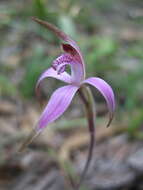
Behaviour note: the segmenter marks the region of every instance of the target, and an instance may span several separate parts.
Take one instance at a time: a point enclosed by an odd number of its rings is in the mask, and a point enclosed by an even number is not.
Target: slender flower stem
[[[94,133],[90,133],[90,140],[89,151],[88,156],[84,169],[80,178],[80,180],[77,187],[77,190],[80,189],[81,186],[83,181],[84,181],[84,180],[86,176],[86,174],[90,165],[91,159],[92,159],[94,144],[95,140],[95,136]]]
[[[89,88],[87,87],[82,87],[81,89],[80,87],[79,94],[85,106],[85,109],[87,117],[89,129],[90,135],[90,140],[89,151],[86,163],[84,169],[80,178],[79,185],[78,183],[77,190],[80,188],[80,187],[85,178],[87,172],[92,159],[93,151],[95,140],[95,133],[94,135],[95,127],[95,119],[94,100],[91,92]]]

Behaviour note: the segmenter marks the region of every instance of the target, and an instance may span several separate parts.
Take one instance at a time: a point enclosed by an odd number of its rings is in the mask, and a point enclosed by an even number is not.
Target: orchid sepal
[[[108,107],[109,113],[109,120],[107,124],[107,127],[109,127],[109,125],[110,125],[113,118],[113,116],[115,109],[115,99],[113,91],[109,84],[102,79],[97,77],[92,77],[90,78],[89,78],[85,80],[84,80],[82,84],[89,84],[93,86],[102,94],[106,101]]]
[[[54,121],[58,118],[66,111],[79,87],[71,85],[68,85],[57,89],[52,95],[40,118],[35,128],[33,129],[24,142],[20,147],[19,150],[19,152],[23,151],[33,140],[36,137],[44,130],[47,125]]]
[[[57,89],[52,95],[47,105],[42,113],[37,125],[37,131],[41,131],[42,130],[50,123],[54,121],[62,115],[66,110],[70,104],[75,94],[79,88],[80,87],[72,85],[68,85]]]
[[[21,152],[25,150],[25,147],[26,149],[28,145],[32,143],[35,138],[39,136],[37,135],[40,135],[40,131],[37,131],[36,128],[33,128],[29,135],[28,135],[26,139],[19,148],[18,151],[19,152]]]

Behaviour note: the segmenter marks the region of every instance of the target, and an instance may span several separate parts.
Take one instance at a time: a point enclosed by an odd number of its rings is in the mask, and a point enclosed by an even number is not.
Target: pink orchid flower
[[[91,77],[85,80],[85,69],[84,60],[81,52],[78,46],[75,41],[73,41],[70,37],[53,25],[49,23],[33,17],[33,20],[52,31],[54,33],[62,40],[66,43],[62,43],[62,48],[64,52],[58,58],[54,60],[51,67],[42,73],[37,83],[36,88],[36,92],[38,96],[39,92],[39,88],[42,81],[46,78],[50,77],[55,78],[68,84],[68,85],[62,87],[57,89],[52,95],[39,120],[35,128],[30,134],[26,140],[20,148],[20,152],[42,131],[47,127],[47,125],[51,123],[57,119],[66,111],[70,104],[73,98],[78,90],[80,96],[84,103],[86,108],[88,122],[89,126],[90,136],[90,141],[89,152],[86,164],[80,179],[80,181],[76,189],[78,190],[84,178],[90,163],[92,157],[94,142],[94,110],[93,106],[92,95],[89,89],[84,87],[86,85],[90,85],[96,88],[103,96],[106,100],[109,112],[109,121],[107,125],[108,127],[112,120],[115,107],[115,103],[114,94],[112,89],[109,84],[106,83],[103,79],[96,77]],[[71,69],[71,74],[69,74],[65,71],[67,64]],[[84,89],[86,92],[85,94]]]
[[[39,91],[39,88],[42,81],[46,78],[51,77],[67,83],[68,85],[62,87],[57,89],[52,95],[40,118],[36,128],[37,132],[39,132],[43,130],[46,126],[57,119],[66,111],[70,104],[77,91],[79,90],[82,85],[88,84],[94,87],[102,94],[105,99],[106,100],[109,111],[109,121],[107,125],[108,127],[113,117],[115,106],[114,94],[112,89],[109,84],[102,79],[97,77],[91,77],[87,79],[85,79],[85,68],[83,56],[77,43],[70,38],[70,37],[53,25],[49,23],[36,18],[32,18],[41,25],[43,25],[54,33],[62,40],[67,43],[62,43],[62,48],[64,52],[58,58],[53,61],[52,66],[43,73],[40,77],[38,81],[36,87],[36,91],[38,95]],[[65,70],[65,69],[67,65],[69,65],[71,69],[71,74],[68,74]]]

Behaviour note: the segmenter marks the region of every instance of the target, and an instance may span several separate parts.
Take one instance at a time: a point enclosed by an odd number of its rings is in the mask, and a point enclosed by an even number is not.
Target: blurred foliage
[[[74,37],[76,36],[76,32],[74,23],[71,17],[65,15],[61,15],[59,18],[59,25],[62,30],[66,32],[64,33],[66,33],[71,36]]]
[[[136,138],[143,139],[143,109],[141,109],[137,111],[138,112],[134,114],[129,123],[128,132],[131,138],[138,137]]]
[[[51,59],[48,58],[48,56],[44,56],[43,48],[41,47],[36,47],[33,52],[33,54],[26,62],[25,71],[25,75],[20,88],[21,88],[21,92],[25,97],[29,98],[33,97],[34,94],[35,96],[35,86],[38,79],[40,75],[43,71],[49,67],[49,63],[51,63]]]
[[[35,14],[34,15],[41,19],[45,19],[47,16],[47,9],[45,3],[46,5],[46,1],[44,0],[34,0],[33,3],[33,7]]]
[[[118,68],[116,64],[115,65],[114,60],[117,50],[118,46],[115,40],[108,37],[103,37],[97,36],[99,37],[94,36],[93,37],[87,38],[87,39],[84,43],[86,44],[82,45],[86,47],[85,57],[87,65],[88,72],[86,73],[90,73],[98,75],[103,75],[101,74],[110,71],[108,70],[113,70]],[[107,62],[108,59],[108,64]]]
[[[11,81],[7,78],[8,77],[2,74],[0,74],[0,96],[9,96],[14,97],[12,96],[16,95],[17,89],[16,91],[16,87],[10,82]]]

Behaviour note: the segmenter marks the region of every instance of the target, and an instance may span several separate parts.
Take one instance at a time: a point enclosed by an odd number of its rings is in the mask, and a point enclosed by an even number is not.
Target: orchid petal
[[[66,72],[61,73],[60,75],[56,73],[58,72],[56,71],[52,68],[50,68],[48,69],[44,72],[42,73],[38,80],[38,81],[36,85],[36,93],[38,96],[39,92],[39,88],[42,81],[46,78],[50,77],[55,78],[62,81],[67,83],[71,83],[71,76]]]
[[[48,124],[52,122],[62,115],[66,110],[70,104],[73,98],[79,87],[72,85],[67,85],[69,86],[65,86],[58,89],[54,92],[49,101],[49,102],[43,112],[38,123],[37,127],[37,131],[40,131],[45,128]]]
[[[82,76],[81,80],[84,80],[85,76],[85,71],[84,60],[81,52],[79,47],[75,41],[73,40],[66,34],[62,31],[52,24],[34,17],[33,20],[40,24],[41,25],[47,28],[54,33],[61,39],[66,42],[68,43],[66,44],[62,44],[63,49],[64,51],[73,55],[77,61],[77,65],[79,65],[80,69],[82,72]]]
[[[102,94],[105,99],[106,100],[109,111],[110,116],[109,121],[107,125],[107,127],[109,126],[113,118],[113,114],[115,110],[115,101],[114,94],[112,89],[103,79],[95,77],[90,77],[92,78],[89,78],[82,82],[84,83],[82,84],[87,83],[93,86]]]

